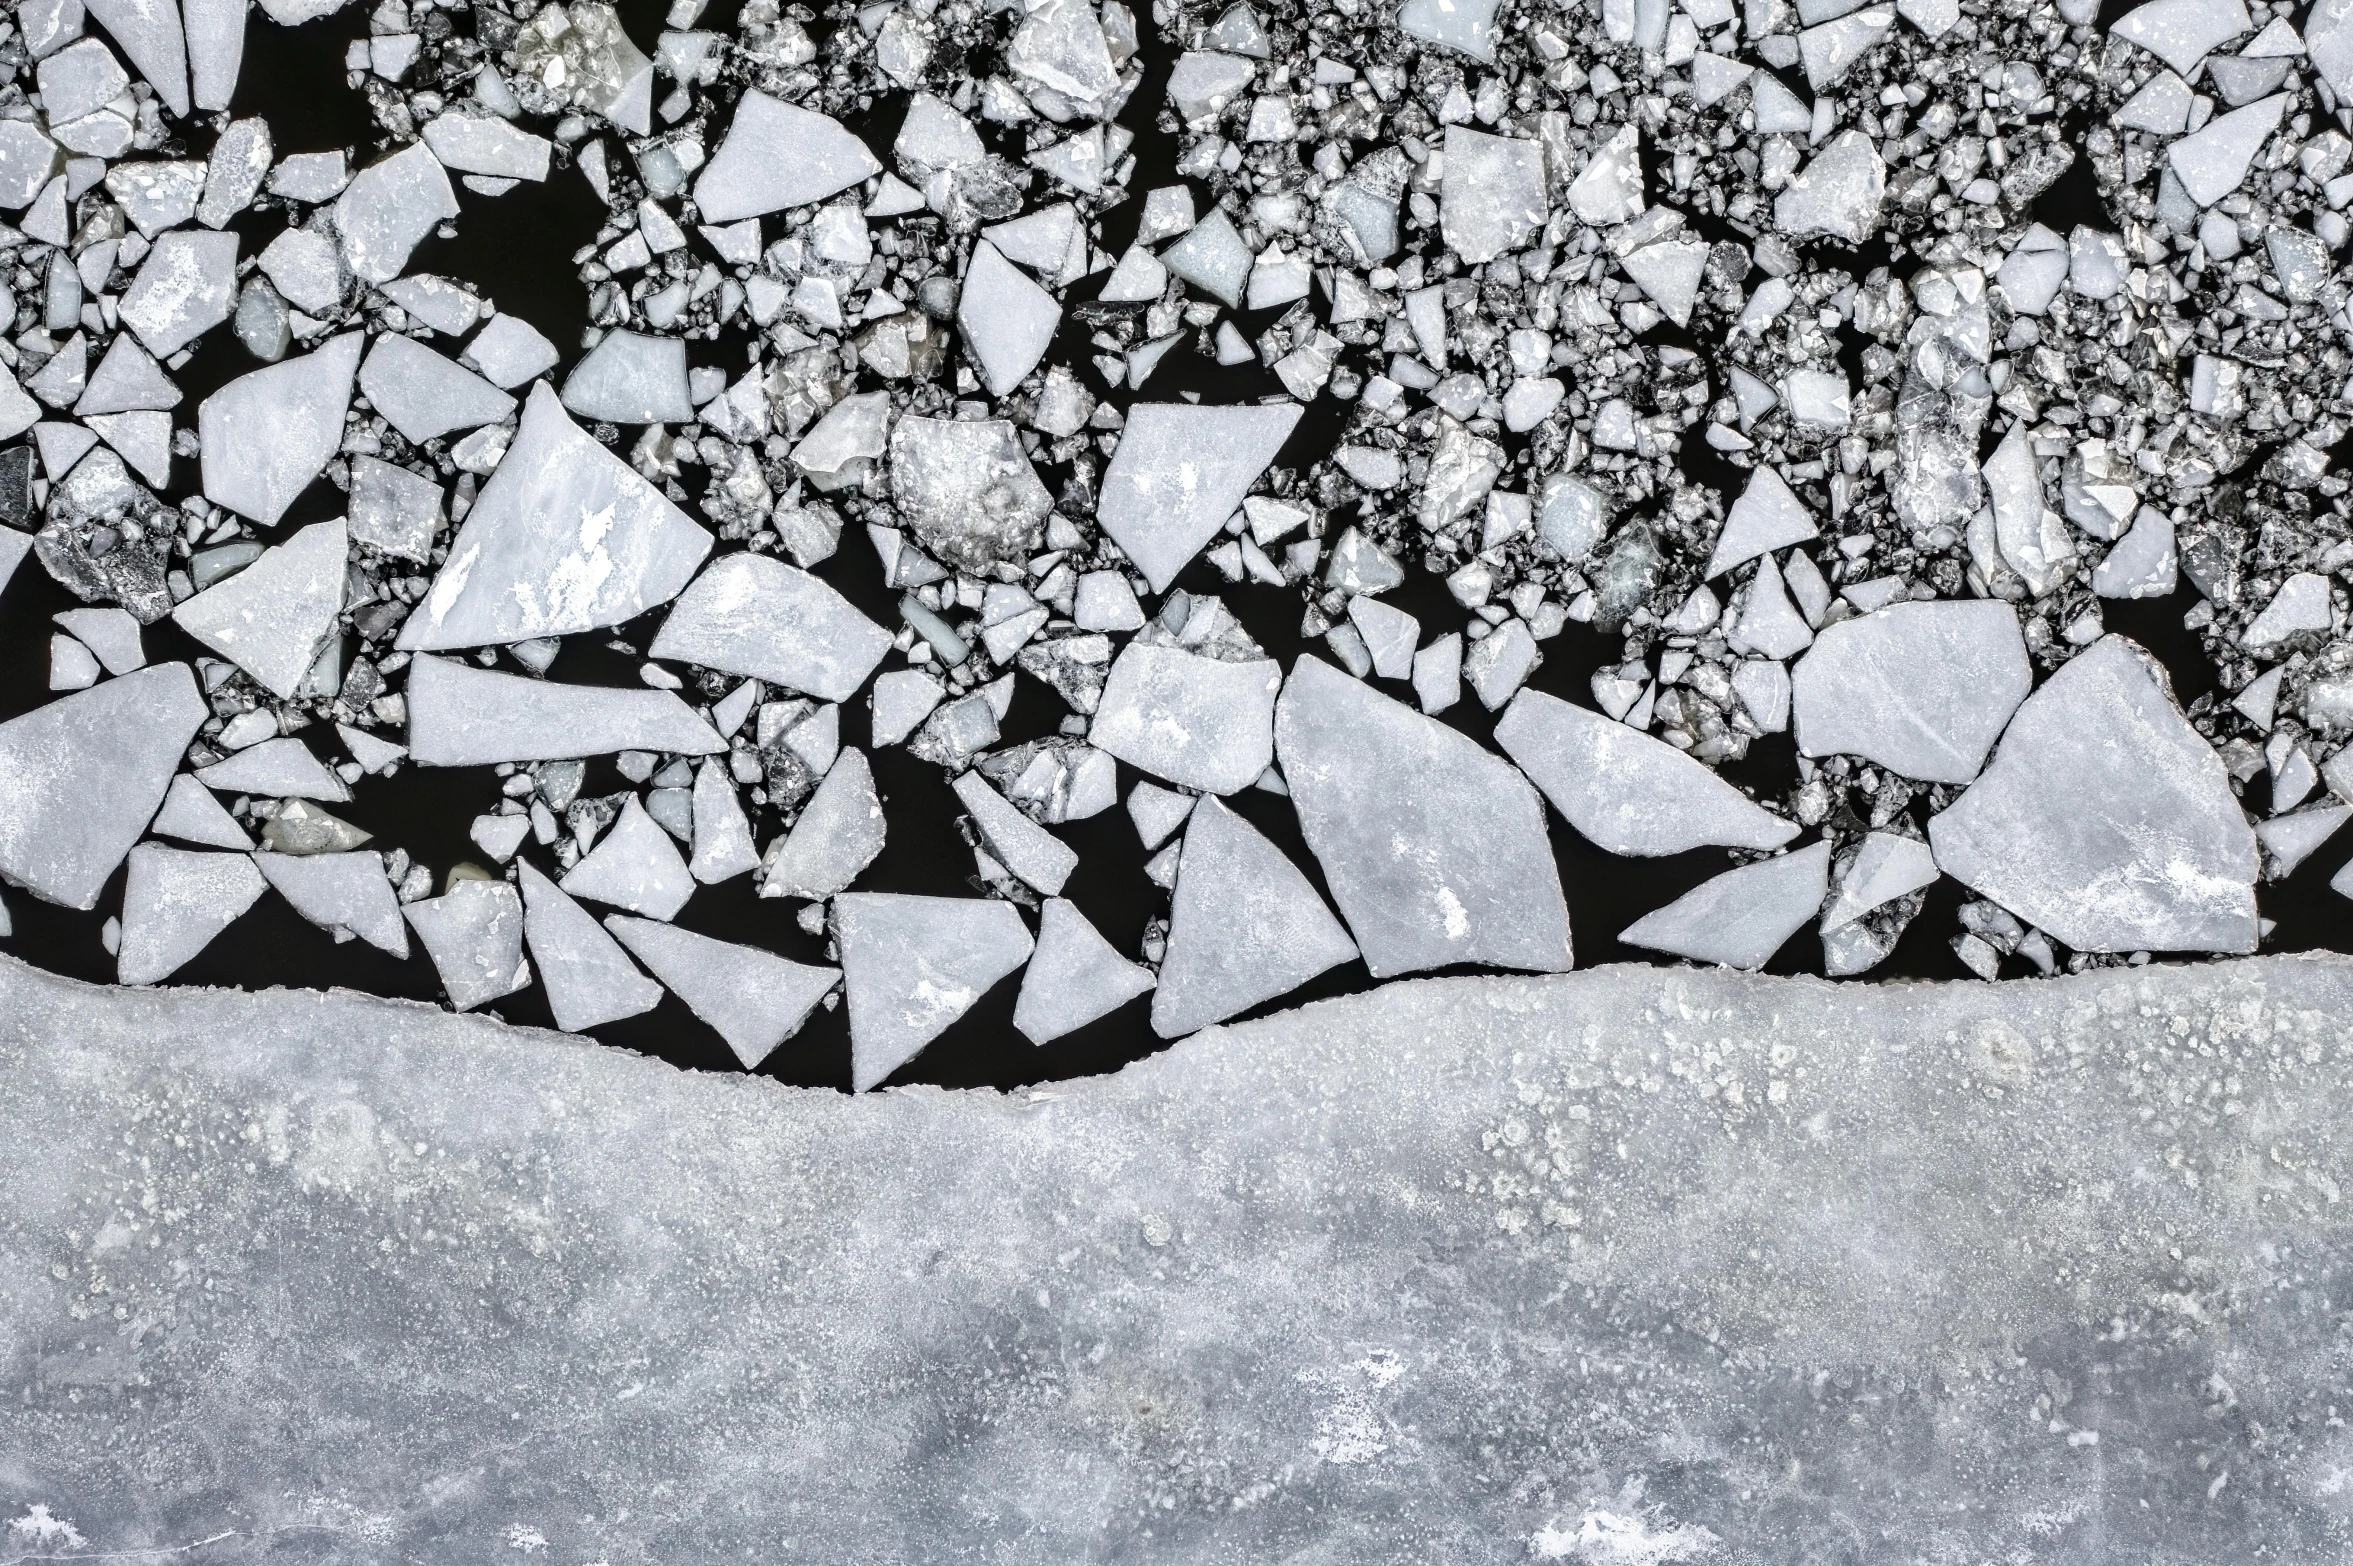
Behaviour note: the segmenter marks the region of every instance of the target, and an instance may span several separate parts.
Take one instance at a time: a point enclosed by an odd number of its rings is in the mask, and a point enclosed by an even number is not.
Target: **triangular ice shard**
[[[868,893],[843,895],[832,905],[850,1011],[854,1089],[862,1093],[880,1083],[918,1053],[1030,955],[1033,940],[1013,905],[998,900]]]
[[[755,1070],[777,1045],[797,1032],[807,1017],[840,980],[839,970],[797,963],[757,948],[725,942],[657,922],[615,914],[605,921],[611,932],[702,1020],[719,1033],[747,1070]]]
[[[130,852],[117,963],[119,982],[130,985],[152,984],[170,975],[197,954],[250,907],[264,889],[262,879],[245,855],[177,849],[146,841]]]
[[[692,895],[696,883],[670,836],[646,811],[636,795],[626,798],[617,821],[589,854],[563,878],[562,885],[566,892],[663,920],[672,918]]]
[[[530,969],[523,956],[523,907],[515,888],[503,881],[463,880],[440,897],[407,905],[404,912],[432,959],[452,1004],[461,1012],[522,989],[531,982]]]
[[[1819,842],[1782,856],[1742,866],[1717,876],[1621,932],[1619,939],[1627,944],[1741,969],[1759,969],[1822,907],[1827,889],[1831,845]]]
[[[1074,904],[1063,898],[1049,898],[1043,905],[1036,949],[1030,958],[1016,1005],[1013,1025],[1035,1044],[1043,1045],[1099,1019],[1155,986],[1151,971],[1121,956]]]
[[[1260,406],[1214,407],[1178,403],[1137,405],[1128,411],[1126,427],[1103,480],[1098,516],[1103,527],[1147,577],[1153,592],[1163,591],[1238,509],[1242,498],[1279,453],[1304,412],[1298,404],[1285,402]]]
[[[1189,1033],[1283,994],[1357,955],[1357,948],[1304,875],[1274,845],[1219,800],[1205,797],[1194,808],[1183,841],[1167,951],[1152,1009],[1152,1026],[1164,1038]]]
[[[280,699],[292,699],[310,672],[327,638],[334,633],[344,600],[349,538],[345,522],[340,519],[307,526],[282,545],[269,549],[243,570],[177,606],[172,617],[198,641],[237,664]]]
[[[385,873],[383,857],[371,849],[346,852],[302,855],[261,852],[253,857],[265,878],[306,920],[333,934],[339,942],[354,935],[397,958],[406,958],[409,947],[399,902]]]
[[[887,825],[865,753],[853,747],[843,749],[788,834],[772,840],[762,868],[761,895],[819,900],[846,889],[883,849]]]
[[[642,974],[594,917],[527,861],[519,865],[527,939],[558,1028],[573,1032],[643,1013],[659,1003],[662,987]]]
[[[207,499],[271,527],[318,476],[339,448],[365,334],[354,332],[333,339],[315,353],[257,370],[229,383],[202,403],[198,418],[204,493]]]

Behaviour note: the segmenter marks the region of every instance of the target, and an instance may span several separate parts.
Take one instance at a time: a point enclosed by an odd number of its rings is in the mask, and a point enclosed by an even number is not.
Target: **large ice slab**
[[[721,941],[664,923],[616,914],[605,920],[613,935],[700,1018],[718,1032],[746,1070],[755,1070],[780,1043],[791,1037],[840,981],[838,969],[797,963],[758,948]]]
[[[283,544],[268,549],[243,570],[175,607],[172,618],[193,638],[236,663],[280,699],[291,699],[305,682],[328,638],[335,633],[344,600],[349,549],[346,525],[341,519],[304,527]]]
[[[1273,759],[1273,715],[1283,676],[1274,660],[1227,661],[1183,648],[1138,641],[1130,642],[1115,659],[1087,736],[1091,745],[1149,773],[1175,783],[1220,794],[1234,793],[1256,781]]]
[[[718,224],[815,203],[883,171],[864,143],[830,117],[788,104],[755,89],[745,92],[717,152],[699,174],[693,193],[703,222]]]
[[[198,423],[205,497],[267,526],[276,524],[339,449],[365,335],[355,332],[337,336],[314,353],[256,370],[228,384],[201,404]]]
[[[160,806],[187,746],[210,713],[188,664],[166,662],[111,679],[0,724],[0,875],[53,903],[84,910],[94,908],[102,889]]]
[[[2219,757],[2183,716],[2153,659],[2131,640],[2110,634],[2075,656],[2020,706],[1984,774],[1928,827],[1939,868],[2068,945],[2084,951],[2254,951],[2258,937],[2253,889],[2261,868],[2257,843]]]
[[[1927,782],[1967,783],[1976,777],[1995,741],[2032,685],[2033,672],[2015,610],[1999,598],[1900,603],[1827,627],[1791,671],[1791,710],[1800,751],[1809,757],[1852,753],[1909,778]]]
[[[1167,948],[1151,1010],[1152,1027],[1163,1037],[1178,1037],[1274,999],[1357,955],[1357,947],[1302,872],[1273,843],[1216,798],[1202,798],[1190,814],[1182,844]]]
[[[1522,690],[1495,726],[1496,741],[1581,834],[1608,853],[1663,857],[1706,845],[1769,850],[1797,836],[1798,825],[1769,813],[1698,760],[1638,730],[1543,692]]]
[[[1152,402],[1131,407],[1118,447],[1103,477],[1098,521],[1141,570],[1155,592],[1162,591],[1220,530],[1282,448],[1304,412],[1296,403],[1282,402],[1269,405],[1222,407]]]
[[[651,655],[760,679],[768,683],[838,702],[853,696],[889,649],[892,638],[825,581],[773,557],[745,552],[722,556],[678,598],[652,643]]]
[[[409,753],[420,766],[468,766],[508,761],[567,760],[633,750],[701,755],[724,752],[726,740],[674,694],[665,690],[562,685],[422,655],[411,662],[406,690]]]
[[[1547,837],[1543,800],[1517,769],[1458,732],[1416,712],[1311,655],[1296,661],[1275,710],[1276,752],[1305,836],[1374,978],[1463,963],[1539,971],[1564,971],[1572,962],[1568,913]]]
[[[852,893],[833,901],[833,926],[840,951],[852,1039],[854,1089],[861,1093],[878,1085],[930,1043],[1030,955],[1033,938],[1012,904],[992,899]]]
[[[464,520],[430,592],[401,629],[400,648],[434,650],[516,642],[620,623],[680,593],[713,546],[712,536],[641,476],[575,425],[544,382],[530,392],[514,442]]]

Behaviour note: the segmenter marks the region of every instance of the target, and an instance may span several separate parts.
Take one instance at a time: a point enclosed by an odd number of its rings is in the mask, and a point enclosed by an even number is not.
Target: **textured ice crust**
[[[2344,1296],[2352,1160],[2337,1126],[2353,1077],[2353,962],[2278,958],[2008,983],[1861,987],[1646,969],[1403,984],[1193,1038],[1118,1075],[1008,1096],[913,1088],[860,1099],[704,1074],[478,1018],[342,994],[98,990],[0,961],[0,1346],[9,1414],[0,1420],[0,1555],[123,1559],[1006,1562],[2168,1563],[2347,1559]]]

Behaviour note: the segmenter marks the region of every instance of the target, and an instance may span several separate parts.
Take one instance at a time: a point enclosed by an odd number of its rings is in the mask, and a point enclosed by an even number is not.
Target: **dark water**
[[[461,189],[456,238],[428,240],[411,267],[467,279],[577,359],[588,303],[570,256],[594,238],[605,214],[576,170],[561,169],[544,185],[525,184],[494,200]],[[279,153],[379,146],[379,133],[340,69],[345,44],[366,31],[364,6],[299,29],[280,29],[253,13],[235,115],[267,118]],[[894,1080],[1005,1087],[1106,1071],[1164,1047],[1147,1026],[1148,996],[1049,1046],[1033,1047],[1010,1027],[1018,975],[1003,982]],[[267,895],[173,980],[189,984],[335,986],[432,1001],[439,982],[421,947],[399,962],[356,940],[340,945]],[[1725,852],[1705,849],[1662,860],[1624,860],[1602,853],[1548,815],[1580,966],[1657,958],[1617,944],[1614,933],[1729,866]],[[859,889],[976,896],[954,797],[938,769],[896,748],[869,751],[887,810],[889,843]],[[342,815],[440,873],[478,857],[466,828],[499,797],[492,770],[403,768],[391,778],[364,777]],[[1115,945],[1132,955],[1165,903],[1123,807],[1055,830],[1081,857],[1065,892]],[[76,603],[29,558],[0,601],[0,719],[46,703],[49,616]],[[54,971],[105,983],[113,972],[99,932],[122,895],[120,871],[95,912],[81,914],[8,893],[16,933],[5,948]],[[809,962],[824,961],[823,940],[802,932],[783,902],[758,899],[748,876],[698,891],[676,921],[684,927]],[[2351,833],[2283,884],[2262,888],[2263,911],[2280,925],[2268,949],[2353,948],[2346,904],[2325,885],[2353,847]],[[1116,257],[1135,234],[1145,191],[1175,182],[1176,140],[1153,124],[1175,51],[1146,40],[1147,77],[1121,118],[1136,134],[1131,199],[1104,216],[1101,248]],[[2134,637],[2164,661],[2184,702],[2213,687],[2213,672],[2180,619],[2195,597],[2187,589],[2169,601],[2104,604],[2108,627]],[[650,1013],[593,1030],[597,1038],[695,1068],[738,1069],[726,1046],[673,997]],[[1322,646],[1302,641],[1298,590],[1230,584],[1198,561],[1178,585],[1220,595],[1252,635],[1283,663]],[[1964,892],[1945,880],[1873,980],[1965,977],[1950,949]],[[1273,375],[1254,363],[1228,369],[1182,348],[1164,360],[1142,395],[1232,403],[1281,391]],[[761,1068],[791,1083],[848,1087],[847,1009],[821,1010]],[[1534,687],[1587,703],[1591,674],[1624,658],[1620,636],[1573,624],[1545,646]],[[879,623],[896,624],[896,605],[855,522],[820,573]],[[187,424],[202,396],[255,366],[226,328],[212,332],[180,375]],[[582,635],[569,639],[551,674],[565,681],[636,687],[639,659]],[[1288,800],[1251,790],[1229,802],[1324,889]],[[1276,467],[1302,470],[1342,434],[1346,407],[1327,395],[1311,406]],[[1071,291],[1054,357],[1082,372],[1092,392],[1124,407],[1138,394],[1103,389],[1091,368],[1090,326],[1066,311],[1101,287],[1100,276]],[[1055,733],[1065,710],[1058,697],[1024,676],[1003,729],[1008,744]],[[1775,794],[1795,780],[1795,748],[1786,735],[1760,739],[1727,776]],[[1421,618],[1427,638],[1462,622],[1439,577],[1418,571],[1385,599]],[[2097,192],[2079,175],[2045,196],[2045,222],[2099,221]],[[1369,988],[1362,962],[1350,962],[1260,1010]],[[342,493],[322,479],[271,536],[342,513]],[[1686,472],[1731,494],[1741,479],[1696,437],[1684,442]],[[1809,926],[1775,957],[1770,973],[1820,972],[1820,946]],[[662,26],[662,4],[631,0],[621,8],[634,39],[650,54]],[[146,632],[150,659],[192,658],[201,650],[167,619]],[[747,340],[735,333],[691,349],[693,363],[742,367]],[[536,987],[491,1008],[513,1022],[553,1026]],[[903,98],[852,124],[878,150],[895,136]],[[1487,744],[1494,719],[1469,696],[1442,720]],[[250,212],[236,225],[253,255],[283,226],[281,215]],[[627,783],[606,758],[591,763],[584,796],[620,791]],[[863,699],[841,708],[843,744],[869,747]],[[660,614],[614,633],[642,650]],[[729,27],[735,6],[715,5],[698,26]],[[1267,310],[1238,323],[1254,339],[1280,312]],[[174,495],[196,487],[195,463],[181,460]],[[307,735],[335,760],[333,732],[322,723]],[[1656,335],[1697,347],[1668,323]],[[1121,766],[1121,798],[1140,776]],[[1067,474],[1049,468],[1041,475],[1058,491]],[[1380,682],[1391,695],[1411,701],[1402,683]]]

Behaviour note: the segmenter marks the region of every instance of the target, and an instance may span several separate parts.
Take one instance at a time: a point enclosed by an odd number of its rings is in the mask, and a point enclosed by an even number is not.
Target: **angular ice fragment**
[[[966,771],[954,780],[953,791],[972,817],[987,851],[1011,873],[1049,897],[1060,892],[1078,861],[1078,854],[1009,803],[976,771]]]
[[[398,644],[402,649],[427,650],[511,643],[620,623],[678,594],[711,549],[713,538],[618,457],[578,429],[543,382],[529,394],[515,439],[465,519],[431,591],[403,626]]]
[[[419,564],[429,561],[432,544],[443,523],[441,487],[433,479],[363,454],[352,459],[348,525],[352,540]]]
[[[2178,577],[2175,531],[2172,519],[2162,508],[2153,505],[2140,508],[2131,526],[2093,570],[2092,585],[2096,596],[2111,598],[2169,597],[2175,591]]]
[[[1892,832],[1873,831],[1865,836],[1852,864],[1823,913],[1820,927],[1825,936],[1890,902],[1935,883],[1940,873],[1927,843]]]
[[[720,224],[815,203],[883,171],[864,143],[830,117],[782,102],[756,89],[744,93],[722,144],[698,177],[693,194],[703,222]]]
[[[1831,850],[1827,842],[1819,842],[1791,853],[1726,871],[1619,933],[1620,942],[1747,971],[1761,968],[1821,908],[1826,893]]]
[[[1037,476],[1010,421],[925,418],[910,414],[901,418],[891,433],[889,449],[893,501],[912,532],[928,551],[950,565],[977,573],[1004,561],[1023,563],[1038,550],[1054,498]]]
[[[1679,326],[1687,326],[1696,303],[1711,249],[1707,243],[1686,239],[1670,239],[1641,247],[1622,257],[1620,265],[1667,318]]]
[[[1549,217],[1542,144],[1534,140],[1489,135],[1461,125],[1447,127],[1441,188],[1441,225],[1446,244],[1468,264],[1478,264],[1525,245]]]
[[[1411,676],[1420,626],[1415,616],[1364,595],[1349,599],[1349,618],[1362,636],[1375,673],[1382,678],[1407,679]]]
[[[1461,665],[1462,676],[1489,712],[1501,709],[1523,685],[1541,656],[1526,622],[1513,617],[1495,628],[1491,634],[1472,644]]]
[[[660,1002],[663,987],[641,973],[606,929],[563,890],[525,860],[519,867],[526,936],[557,1027],[573,1033],[648,1011]]]
[[[1818,95],[1834,87],[1894,29],[1895,11],[1892,6],[1863,10],[1804,29],[1799,36],[1800,53],[1810,88]]]
[[[421,766],[463,766],[515,761],[576,759],[632,749],[695,755],[723,752],[727,743],[675,695],[663,690],[559,685],[443,659],[418,656],[410,665],[406,696],[411,757]]]
[[[403,335],[380,335],[359,372],[358,385],[371,404],[410,442],[420,444],[450,433],[502,421],[514,411],[515,399],[438,353]]]
[[[0,874],[49,902],[86,911],[94,907],[106,881],[156,813],[185,749],[209,714],[188,664],[172,663],[150,666],[48,704],[0,725]]]
[[[409,943],[400,903],[385,873],[383,856],[371,850],[300,855],[260,851],[252,859],[272,887],[305,919],[334,936],[338,942],[356,937],[400,960],[408,957]]]
[[[1663,857],[1706,845],[1770,850],[1798,835],[1799,827],[1763,809],[1698,760],[1627,725],[1538,691],[1521,691],[1495,728],[1495,739],[1580,834],[1610,854]]]
[[[1543,972],[1565,971],[1571,963],[1567,910],[1547,839],[1542,799],[1515,769],[1462,734],[1399,704],[1309,655],[1296,661],[1276,710],[1277,754],[1307,841],[1375,979],[1463,962]]]
[[[876,681],[871,697],[871,735],[877,747],[896,745],[904,741],[938,705],[944,694],[944,687],[930,675],[914,670],[901,670],[884,673]]]
[[[1174,894],[1167,950],[1150,1016],[1154,1031],[1165,1039],[1187,1034],[1282,995],[1357,954],[1356,947],[1303,874],[1264,836],[1215,798],[1203,798],[1194,808],[1184,838]]]
[[[2353,805],[2326,804],[2272,817],[2256,824],[2255,831],[2266,858],[2266,878],[2274,881],[2287,878],[2353,816]]]
[[[745,676],[838,702],[853,696],[891,646],[890,634],[869,620],[827,583],[789,564],[762,555],[739,553],[724,556],[682,593],[652,644],[651,655]]]
[[[545,138],[524,131],[493,115],[454,112],[442,114],[425,124],[422,139],[446,167],[480,175],[535,182],[545,181],[549,170],[553,144]]]
[[[2328,633],[2334,622],[2329,579],[2310,571],[2293,574],[2284,581],[2267,606],[2248,625],[2240,641],[2250,651],[2266,651],[2298,635]]]
[[[30,118],[0,121],[0,210],[19,211],[33,204],[57,175],[61,154],[59,146]]]
[[[106,188],[143,237],[151,240],[164,231],[179,226],[193,217],[205,179],[205,165],[191,161],[142,161],[119,165],[108,172],[105,181]]]
[[[2033,673],[2014,607],[1999,599],[1905,601],[1826,628],[1792,671],[1792,707],[1799,750],[1808,757],[1855,754],[1912,780],[1964,784],[1977,777],[1989,751],[2032,686]]]
[[[185,118],[189,113],[186,42],[178,6],[170,0],[84,0],[90,16],[104,26],[174,115]]]
[[[153,833],[207,846],[245,851],[254,847],[251,839],[215,797],[194,777],[183,774],[173,778],[163,804],[149,828]]]
[[[459,881],[443,896],[406,905],[403,912],[427,950],[452,1004],[462,1012],[522,989],[531,982],[531,970],[523,955],[524,916],[520,896],[508,882],[469,879]]]
[[[1044,355],[1060,322],[1061,310],[1056,300],[985,241],[975,245],[957,303],[957,323],[992,395],[1005,396],[1019,386]]]
[[[1639,133],[1633,124],[1619,128],[1602,144],[1570,186],[1567,197],[1571,209],[1583,222],[1596,227],[1611,227],[1630,220],[1644,211],[1643,181],[1639,153]]]
[[[880,853],[887,839],[885,818],[867,757],[855,747],[844,747],[788,833],[771,841],[762,866],[760,896],[822,900],[846,889]]]
[[[1043,1045],[1098,1020],[1155,986],[1151,971],[1123,957],[1069,900],[1052,896],[1042,906],[1036,948],[1028,962],[1014,1011],[1014,1026],[1035,1045]]]
[[[267,526],[275,525],[338,450],[365,334],[353,332],[336,337],[315,353],[251,372],[206,398],[198,414],[205,497]]]
[[[1270,659],[1231,663],[1176,647],[1132,641],[1115,660],[1087,737],[1092,745],[1155,776],[1186,786],[1220,794],[1236,792],[1253,784],[1273,759],[1273,713],[1281,683],[1280,666]]]
[[[161,981],[189,961],[249,908],[265,889],[262,878],[244,854],[182,850],[146,841],[130,850],[117,963],[118,983],[141,986]]]
[[[229,317],[235,304],[238,239],[234,233],[176,231],[159,237],[118,306],[118,315],[151,354],[165,359]]]
[[[1194,50],[1180,56],[1172,70],[1166,91],[1186,124],[1194,124],[1219,113],[1251,84],[1256,71],[1249,59],[1222,52]]]
[[[220,111],[230,107],[241,71],[248,12],[248,0],[183,0],[185,39],[193,105],[198,111]]]
[[[544,336],[520,317],[500,312],[492,316],[462,354],[459,361],[501,389],[510,389],[537,377],[555,366],[560,357]]]
[[[1248,490],[1274,460],[1304,413],[1294,402],[1265,405],[1217,407],[1177,403],[1138,404],[1128,410],[1126,427],[1103,479],[1097,513],[1099,522],[1144,574],[1154,592],[1162,592],[1236,511]]]
[[[1849,129],[1836,135],[1775,198],[1775,226],[1794,239],[1826,234],[1859,246],[1876,232],[1885,186],[1886,169],[1875,142],[1858,130]]]
[[[693,419],[684,340],[618,330],[607,333],[574,368],[562,388],[563,405],[581,419],[631,425],[684,423]]]
[[[2254,29],[2254,24],[2242,0],[2148,0],[2114,21],[2109,34],[2140,46],[2186,76],[2215,48]]]
[[[762,861],[753,841],[751,827],[724,761],[705,761],[697,773],[692,795],[693,847],[690,869],[697,881],[711,885],[757,868]]]
[[[841,896],[833,903],[833,925],[840,951],[850,1016],[854,1091],[865,1092],[889,1077],[975,1004],[994,985],[1024,963],[1034,943],[1014,906],[999,900],[860,893]]]
[[[2074,656],[2018,709],[1986,771],[1953,805],[1929,821],[1929,835],[1939,868],[2053,937],[2081,951],[2254,951],[2259,940],[2253,888],[2261,867],[2256,842],[2220,759],[2177,708],[2154,661],[2129,639],[2109,634]]]
[[[284,736],[261,742],[197,771],[194,775],[203,786],[217,791],[282,799],[307,799],[338,804],[350,800],[349,787],[296,736]]]
[[[1804,650],[1813,641],[1813,632],[1790,598],[1782,575],[1769,556],[1763,559],[1750,583],[1746,602],[1727,638],[1735,651],[1760,653],[1771,659],[1784,660]]]
[[[1168,272],[1232,307],[1240,306],[1247,277],[1255,263],[1255,255],[1221,210],[1214,209],[1180,239],[1158,258]]]
[[[2024,421],[2015,424],[1981,469],[1992,513],[1995,540],[2002,562],[2018,575],[2035,597],[2044,597],[2072,577],[2075,549],[2062,518],[2048,507],[2038,467]]]
[[[717,1031],[746,1070],[755,1070],[780,1043],[792,1036],[840,979],[839,970],[797,963],[758,948],[725,942],[653,921],[612,914],[605,921],[612,934],[703,1021]]]
[[[2170,144],[2165,151],[2168,162],[2182,189],[2200,207],[2210,207],[2239,187],[2255,158],[2279,127],[2291,98],[2281,94],[2213,118],[2204,127]]]
[[[1760,464],[1752,473],[1743,493],[1732,507],[1710,557],[1705,576],[1712,579],[1749,560],[1819,536],[1819,530],[1807,508],[1775,469]]]
[[[440,160],[422,143],[411,145],[355,174],[334,205],[334,220],[347,266],[365,283],[380,284],[399,276],[416,246],[441,223],[458,215],[460,209]]]
[[[85,385],[73,409],[77,417],[146,410],[167,411],[179,405],[183,394],[156,362],[128,333],[118,335]]]
[[[564,891],[665,921],[673,918],[690,898],[696,884],[668,833],[647,813],[636,794],[625,798],[619,817],[588,855],[562,878]]]
[[[53,616],[53,622],[64,628],[95,654],[109,675],[121,675],[146,665],[140,622],[120,608],[85,608],[63,611]]]
[[[301,689],[343,608],[348,547],[346,523],[340,519],[304,527],[283,544],[269,549],[243,570],[175,607],[172,618],[201,643],[237,663],[273,694],[289,700]]]

